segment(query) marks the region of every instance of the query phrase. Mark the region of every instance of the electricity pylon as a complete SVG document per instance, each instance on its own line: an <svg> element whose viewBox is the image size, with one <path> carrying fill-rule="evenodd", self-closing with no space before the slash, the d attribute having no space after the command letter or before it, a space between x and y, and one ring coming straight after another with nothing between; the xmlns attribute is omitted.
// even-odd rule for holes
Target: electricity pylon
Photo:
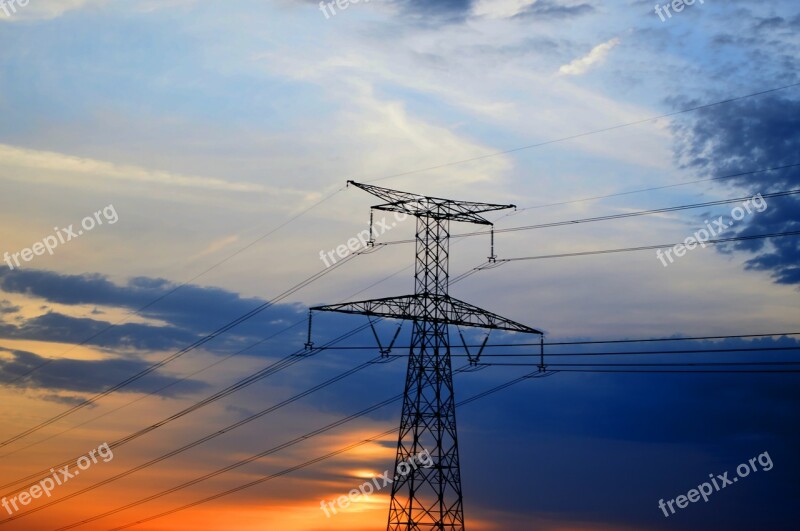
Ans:
<svg viewBox="0 0 800 531"><path fill-rule="evenodd" d="M541 332L451 297L448 293L449 222L453 221L492 226L479 214L511 208L515 206L458 201L414 194L348 181L353 185L387 201L371 209L407 214L416 217L416 249L415 294L317 307L310 310L335 312L411 320L413 324L395 468L406 462L403 470L413 469L405 475L399 474L393 479L387 531L430 529L464 531L463 505L449 336L449 325L465 326L537 334ZM430 454L433 464L429 467L409 467L416 457L426 452Z"/></svg>

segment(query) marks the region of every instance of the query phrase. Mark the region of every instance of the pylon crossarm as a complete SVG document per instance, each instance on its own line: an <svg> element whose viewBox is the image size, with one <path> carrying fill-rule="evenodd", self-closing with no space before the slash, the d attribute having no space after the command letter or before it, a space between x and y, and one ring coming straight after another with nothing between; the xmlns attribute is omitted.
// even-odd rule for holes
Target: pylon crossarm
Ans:
<svg viewBox="0 0 800 531"><path fill-rule="evenodd" d="M484 225L493 224L478 214L486 212L515 208L514 204L494 204L478 202L458 201L410 193L349 181L347 185L351 184L372 194L384 200L385 204L376 205L370 208L379 210L402 213L415 216L466 222Z"/></svg>
<svg viewBox="0 0 800 531"><path fill-rule="evenodd" d="M437 308L436 315L427 315L426 320L435 323L536 334L541 335L541 331L516 322L457 299L444 295L421 294L405 296L374 299L347 303L314 307L311 311L322 311L364 315L407 320L418 320L433 307Z"/></svg>

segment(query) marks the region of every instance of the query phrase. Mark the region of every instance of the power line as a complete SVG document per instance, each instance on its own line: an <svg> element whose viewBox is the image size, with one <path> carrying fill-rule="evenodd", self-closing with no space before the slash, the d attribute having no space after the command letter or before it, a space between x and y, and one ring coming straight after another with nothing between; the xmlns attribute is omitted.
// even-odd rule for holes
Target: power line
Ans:
<svg viewBox="0 0 800 531"><path fill-rule="evenodd" d="M517 227L503 228L494 230L495 233L513 232L546 228L551 228L572 225L620 219L700 208L736 203L749 200L750 196L691 204L621 213L617 214L570 220ZM789 196L800 194L800 189L785 191L761 195L765 199ZM452 237L461 237L490 234L490 231L475 231L477 232L455 235Z"/></svg>
<svg viewBox="0 0 800 531"><path fill-rule="evenodd" d="M400 394L317 430L223 468L194 479L177 486L85 520L55 530L62 531L83 525L173 493L254 461L280 450L308 439L387 405L400 400L404 395ZM268 476L247 484L196 502L169 511L116 529L122 529L184 510L221 497L287 474L355 448L382 438L397 432L397 427L345 447L302 464ZM553 373L532 373L532 374L516 378L458 403L457 407L465 405L526 380L548 376ZM453 372L455 373L464 372L465 366Z"/></svg>
<svg viewBox="0 0 800 531"><path fill-rule="evenodd" d="M250 350L282 334L307 322L307 319L302 319L289 326L246 347L223 357L218 360L182 377L117 407L97 416L58 432L44 438L1 455L0 459L10 456L53 439L112 414L133 404L152 396L157 395L166 390L190 379L234 357Z"/></svg>
<svg viewBox="0 0 800 531"><path fill-rule="evenodd" d="M682 373L687 374L691 373L706 374L791 374L800 373L800 370L773 370L769 369L761 370L723 370L711 369L707 370L703 369L695 370L696 369L678 370L660 370L618 369L560 369L556 372L563 373L571 372L580 373L618 373L659 374L678 374Z"/></svg>
<svg viewBox="0 0 800 531"><path fill-rule="evenodd" d="M140 313L214 270L296 220L335 196L347 187L343 187L323 198L254 240L235 251L231 254L190 278L157 297L136 310L129 312L120 320L110 324L76 344L61 353L59 358L51 358L27 372L4 385L12 385L29 376L38 370L46 366L80 346L84 346L101 335L127 321L131 317Z"/></svg>
<svg viewBox="0 0 800 531"><path fill-rule="evenodd" d="M249 463L292 445L306 440L398 400L403 396L397 395L371 406L361 412L339 420L327 426L239 462L163 492L66 527L60 529L70 529L105 517L142 504L216 476ZM248 422L266 414L261 412L217 432L137 467L61 499L49 503L25 514L2 522L0 524L13 520L62 502L127 476L205 442L223 433L227 433ZM547 364L548 368L553 367L696 367L731 366L800 365L800 362L760 362L716 363L622 364L579 364L575 363L557 364ZM485 393L464 401L461 405L531 377L527 375L511 381ZM527 366L539 364L515 364L491 363L480 366ZM310 394L311 390L284 402L284 405L301 397ZM326 386L345 377L342 375L319 386ZM375 361L374 360L348 372L353 372ZM264 411L274 410L282 405L277 405ZM464 371L466 366L453 372L458 373ZM542 374L552 374L561 370L559 369Z"/></svg>
<svg viewBox="0 0 800 531"><path fill-rule="evenodd" d="M0 526L48 508L126 477L184 452L218 437L231 432L251 422L289 405L348 377L381 361L393 361L398 358L383 360L379 357L361 364L321 383L309 389L284 400L257 413L251 415L234 423L154 459L111 477L91 486L85 488L22 513L0 521ZM301 440L309 439L309 436L303 436Z"/></svg>
<svg viewBox="0 0 800 531"><path fill-rule="evenodd" d="M800 82L742 96L685 109L671 113L601 129L530 145L426 168L412 170L367 181L371 182L443 168L510 153L609 131L718 105L725 104L750 97L754 97L798 86ZM127 321L131 316L136 315L222 265L332 198L347 188L343 186L239 249L230 255L134 311L126 314L125 318L109 325L63 352L63 356L78 347L86 344L111 329ZM718 180L798 166L798 164L789 165L720 177L634 191L563 202L540 205L521 209L518 211L572 203L649 191L713 180ZM50 359L7 384L12 384L55 361Z"/></svg>
<svg viewBox="0 0 800 531"><path fill-rule="evenodd" d="M786 332L784 333L713 336L694 337L664 338L630 339L614 340L579 341L532 343L501 343L487 344L486 347L509 347L552 346L575 345L610 344L654 342L691 341L696 341L726 339L734 339L757 338L800 335L800 332ZM373 350L377 347L371 346L349 346L345 347L321 347L320 350ZM478 348L482 346L481 344L471 344L466 347L473 348ZM743 350L765 350L761 348L753 347ZM716 349L715 352L730 351L733 349ZM410 346L399 346L395 349L406 349ZM696 352L694 351L675 351L678 352Z"/></svg>
<svg viewBox="0 0 800 531"><path fill-rule="evenodd" d="M681 110L654 117L562 138L468 159L383 177L369 182L440 168L537 147L621 128L663 118L770 93L798 86L800 82L779 87ZM343 187L320 200L220 261L130 314L122 321L112 324L67 350L65 353L92 340L108 330L127 320L128 316L135 315L167 297L173 293L235 257L333 197L344 189ZM171 357L157 364L123 382L83 403L79 404L55 417L0 443L1 448L38 430L112 393L175 359ZM25 377L56 360L51 359L34 368L13 382ZM198 347L217 336L214 332L193 346L188 347L188 351ZM336 264L341 265L346 259ZM176 353L178 357L184 353ZM348 259L355 255L349 255Z"/></svg>
<svg viewBox="0 0 800 531"><path fill-rule="evenodd" d="M562 142L610 131L691 112L767 94L799 86L799 82L778 87L710 103L691 107L676 111L600 129L527 145L474 157L428 167L403 172L365 181L367 183L439 169L499 156Z"/></svg>
<svg viewBox="0 0 800 531"><path fill-rule="evenodd" d="M478 231L450 235L454 238L459 238L514 232L575 225L595 222L629 218L671 212L709 207L742 202L750 200L751 196L740 197L699 203L628 212L623 213L538 224ZM766 194L762 194L761 198L766 199L789 196L800 194L800 189L789 190ZM377 246L413 243L414 239L404 239L378 243ZM461 275L469 275L468 272Z"/></svg>
<svg viewBox="0 0 800 531"><path fill-rule="evenodd" d="M187 353L209 342L255 316L337 268L363 253L362 251L354 253L325 269L317 273L275 297L261 304L211 333L158 362L153 364L136 374L53 417L38 424L12 437L0 442L0 448L4 447L62 419L86 407L155 371Z"/></svg>
<svg viewBox="0 0 800 531"><path fill-rule="evenodd" d="M578 345L601 344L635 343L650 342L683 341L700 341L709 340L732 339L758 338L782 336L793 336L800 335L800 332L784 332L786 333L768 334L763 333L759 334L730 335L703 336L668 338L655 338L635 339L613 340L575 341L549 342L545 345Z"/></svg>
<svg viewBox="0 0 800 531"><path fill-rule="evenodd" d="M797 87L800 83L795 83L689 108L653 117L561 138L452 162L381 177L367 182L371 182L443 168L483 159L579 138L643 123L749 98ZM63 356L78 347L86 344L111 329L127 321L131 316L136 315L222 265L332 198L347 187L343 187L328 195L239 249L230 255L134 311L126 314L125 318L109 325L63 352ZM11 385L55 361L52 357L6 385ZM640 192L633 191L586 199L529 207L535 208L603 198ZM722 179L797 166L788 165L779 167L706 180ZM639 191L648 191L691 183L678 184L652 188Z"/></svg>
<svg viewBox="0 0 800 531"><path fill-rule="evenodd" d="M375 358L307 390L204 437L143 464L62 498L53 501L22 514L0 521L0 525L10 522L68 500L106 485L149 467L238 428L324 388L378 362L387 361L380 358ZM712 350L660 351L562 354L548 354L547 357L558 356L577 356L645 354L676 354L718 352L740 352L786 350L800 350L800 347L783 347L779 348L717 349ZM568 363L556 364L548 363L546 367L629 366L699 366L736 365L749 366L770 364L766 362L741 363L702 363L680 364L586 364ZM345 418L352 420L402 398L401 394L369 407L362 414ZM480 363L479 366L538 366L539 364L520 364L494 363ZM481 357L494 357L520 356L533 357L539 354L525 354L485 355ZM330 425L324 431L345 423L340 420ZM348 347L325 347L318 350L332 350L344 349ZM406 356L393 354L388 361L392 361ZM300 442L311 437L307 434L294 440ZM791 365L800 363L776 362L771 364ZM463 368L453 371L457 373L464 372ZM394 347L399 351L407 347ZM279 450L288 446L280 445ZM359 347L373 349L375 347ZM506 346L519 346L511 344Z"/></svg>
<svg viewBox="0 0 800 531"><path fill-rule="evenodd" d="M622 128L676 115L766 94L795 87L800 83L796 83L690 108L645 119L548 141L443 164L404 172L386 176L364 182L371 182L433 170L543 146ZM131 316L136 315L198 279L237 256L332 198L347 188L343 186L244 246L225 258L215 263L211 266L136 310L127 314L124 319L111 324L63 352L62 355L67 354L79 346L84 345L111 329L127 321ZM640 192L634 191L610 195L530 207L521 210L557 205L636 193ZM51 363L55 360L51 358L8 384L12 384ZM722 179L797 166L790 165L764 170L760 170L729 176L717 178ZM680 184L641 190L648 191L691 183Z"/></svg>
<svg viewBox="0 0 800 531"><path fill-rule="evenodd" d="M168 423L246 387L260 380L278 372L298 362L324 350L329 346L335 344L360 332L371 326L369 323L355 328L320 347L316 347L311 351L304 349L299 350L272 364L256 373L201 401L164 420L129 435L109 445L112 449L127 443L156 429ZM4 485L0 485L0 490L27 481L37 478L48 472L44 470ZM230 356L236 355L252 348L257 345L300 324L296 323L270 337L263 339L249 346ZM78 458L62 462L56 467L61 467L75 462Z"/></svg>
<svg viewBox="0 0 800 531"><path fill-rule="evenodd" d="M303 348L257 372L194 404L162 420L119 439L109 444L110 449L115 449L155 430L165 425L243 389L261 380L312 356L319 352L315 349L309 351ZM0 486L1 490L25 482L35 480L47 475L49 468ZM369 327L369 324L365 324L349 331L328 342L327 345L347 339ZM72 459L50 468L57 468L74 463L78 459Z"/></svg>
<svg viewBox="0 0 800 531"><path fill-rule="evenodd" d="M498 259L495 261L499 264L517 261L549 259L582 256L600 255L627 252L672 248L676 245L683 244L683 242L665 244L626 248L566 253L525 257L520 257L505 259ZM710 240L703 242L706 245L713 245L731 242L784 237L790 237L800 235L800 231L787 231L783 232L726 238Z"/></svg>
<svg viewBox="0 0 800 531"><path fill-rule="evenodd" d="M722 367L720 366L741 367L770 366L799 366L800 362L786 361L758 361L756 362L704 362L682 363L546 363L546 367L581 367L585 368L608 367ZM539 363L500 363L492 362L490 363L479 363L478 366L493 367L491 366L517 367L541 366Z"/></svg>
<svg viewBox="0 0 800 531"><path fill-rule="evenodd" d="M114 528L110 531L118 531L174 514L246 489L251 487L282 476L317 463L395 433L396 428L384 432L295 466L261 478L251 482L167 511L121 526ZM533 372L469 398L456 405L462 406L528 379L539 378L562 372L609 373L611 372L630 373L672 373L737 374L780 373L800 373L800 370L654 370L566 369L559 369L554 371L540 372ZM64 531L128 509L167 495L219 474L228 470L222 469L160 493L80 522L60 528L55 531Z"/></svg>
<svg viewBox="0 0 800 531"><path fill-rule="evenodd" d="M774 171L791 168L800 167L800 163L791 164L744 172L715 177L683 182L678 183L634 190L584 198L543 204L517 209L518 210L503 217L510 217L522 212L530 210L597 200L634 194L660 190L707 182L724 180Z"/></svg>
<svg viewBox="0 0 800 531"><path fill-rule="evenodd" d="M0 444L0 446L1 446L8 443L18 439L19 438L14 438L11 440L5 442L7 443ZM112 389L108 391L110 393L117 389ZM54 422L60 418L62 418L63 417L59 417L52 421ZM87 402L83 404L86 405L87 405L92 402ZM219 333L221 334L228 330L224 330ZM715 105L723 102L718 102L714 104L713 105ZM698 107L694 109L705 107L706 106L701 106L703 107ZM232 326L235 326L239 324L240 323L237 323ZM526 149L533 146L529 146L525 148ZM126 381L125 385L127 385L127 383L131 383ZM764 93L768 92L772 92L770 91L765 91ZM734 98L734 101L736 99L741 99L739 98ZM682 112L689 112L687 111L679 111ZM778 89L772 89L775 90L780 90ZM524 148L517 148L519 149L523 149ZM710 105L706 105L708 106L712 105L710 103ZM23 434L22 436L24 437L25 435ZM673 114L677 114L675 113L670 113ZM144 374L140 375L143 376L144 376ZM729 100L729 101L733 101L733 100ZM248 319L251 317L247 317ZM211 340L211 337L210 339L207 340ZM763 93L758 93L761 94ZM196 345L199 346L201 345ZM195 348L197 347L192 347ZM755 95L757 95L756 93ZM692 110L694 110L693 108ZM154 368L153 370L155 370ZM100 398L99 396L98 398ZM35 429L34 430L35 432Z"/></svg>

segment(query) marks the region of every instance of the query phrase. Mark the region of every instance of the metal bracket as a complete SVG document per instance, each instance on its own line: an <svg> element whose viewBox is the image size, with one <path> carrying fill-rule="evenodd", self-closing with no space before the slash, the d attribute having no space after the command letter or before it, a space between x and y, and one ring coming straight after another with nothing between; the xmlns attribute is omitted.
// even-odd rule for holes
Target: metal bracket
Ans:
<svg viewBox="0 0 800 531"><path fill-rule="evenodd" d="M388 358L395 343L399 335L400 331L402 327L402 321L399 325L388 347L384 349L383 347L376 329L375 330L374 322L371 317L368 316L369 324L378 345L380 354L382 358Z"/></svg>
<svg viewBox="0 0 800 531"><path fill-rule="evenodd" d="M485 348L491 333L491 330L488 332L481 345L478 352L475 357L472 356L467 345L461 329L457 325L457 329L462 342L462 344L466 352L470 366L475 367L477 366L480 360L480 357Z"/></svg>

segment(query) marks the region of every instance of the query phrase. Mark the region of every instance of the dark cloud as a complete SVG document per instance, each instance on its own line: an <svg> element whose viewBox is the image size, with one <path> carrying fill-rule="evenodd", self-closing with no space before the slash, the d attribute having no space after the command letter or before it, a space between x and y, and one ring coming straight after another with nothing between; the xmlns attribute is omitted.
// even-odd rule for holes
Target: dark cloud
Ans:
<svg viewBox="0 0 800 531"><path fill-rule="evenodd" d="M754 22L754 29L758 31L764 30L768 31L785 30L795 30L800 28L800 14L799 14L791 18L786 18L779 16L757 19Z"/></svg>
<svg viewBox="0 0 800 531"><path fill-rule="evenodd" d="M415 0L395 0L395 2L406 10L414 13L418 15L449 19L461 19L466 18L473 6L475 0L441 0L437 1Z"/></svg>
<svg viewBox="0 0 800 531"><path fill-rule="evenodd" d="M800 99L786 95L761 96L713 107L698 112L696 119L676 126L676 155L682 167L698 171L711 177L729 175L753 170L800 163ZM757 256L747 262L747 269L768 271L779 284L800 284L800 239L789 237L770 240L752 240L721 248L722 251L741 250L757 253ZM767 200L768 208L763 212L748 216L738 225L740 235L750 235L800 230L800 199L794 196ZM800 169L793 168L764 174L749 175L723 180L719 186L734 187L751 194L775 192L800 188Z"/></svg>
<svg viewBox="0 0 800 531"><path fill-rule="evenodd" d="M17 306L12 305L10 301L6 300L2 300L0 303L0 314L5 314L18 313L21 308Z"/></svg>
<svg viewBox="0 0 800 531"><path fill-rule="evenodd" d="M87 344L110 348L153 350L171 349L187 345L264 303L262 299L242 297L238 294L218 288L192 285L179 286L163 279L137 277L120 286L99 275L65 275L39 270L10 270L3 268L0 272L0 290L9 293L25 294L42 298L50 302L68 305L101 305L125 309L164 323L160 326L140 323L121 323L111 327L108 321L84 317L73 317L52 311L32 319L21 321L18 325L0 324L0 337L70 343L81 343L88 339ZM214 344L217 349L224 352L241 348L256 339L264 337L290 323L302 318L304 309L291 305L276 305L266 310L255 318L237 327ZM96 310L90 313L95 316L103 313Z"/></svg>
<svg viewBox="0 0 800 531"><path fill-rule="evenodd" d="M468 18L476 2L475 0L450 0L436 1L414 0L395 0L406 12L411 13L419 17L425 17L434 22L459 22ZM538 0L516 15L515 18L548 19L566 19L584 15L594 11L594 7L588 3L563 3L556 0Z"/></svg>
<svg viewBox="0 0 800 531"><path fill-rule="evenodd" d="M48 390L51 399L57 397L60 402L71 403L80 398L53 395L52 391L63 391L95 394L113 386L148 367L150 363L143 360L117 359L96 360L48 359L26 351L8 349L0 347L0 351L5 352L11 355L9 359L0 359L0 383L23 388ZM125 387L123 392L149 392L172 384L176 384L160 392L161 396L171 397L195 393L203 390L208 387L205 383L194 380L186 380L154 373Z"/></svg>

